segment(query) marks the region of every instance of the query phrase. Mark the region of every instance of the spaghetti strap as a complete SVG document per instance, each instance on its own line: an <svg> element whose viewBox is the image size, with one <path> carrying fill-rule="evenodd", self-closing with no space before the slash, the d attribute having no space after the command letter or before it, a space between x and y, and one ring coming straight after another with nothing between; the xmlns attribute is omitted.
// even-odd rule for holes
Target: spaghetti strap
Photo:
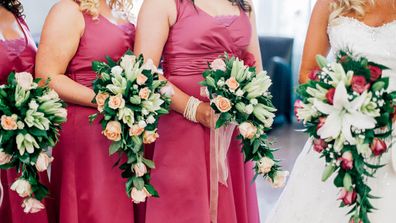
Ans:
<svg viewBox="0 0 396 223"><path fill-rule="evenodd" d="M29 43L29 38L27 32L29 32L29 29L26 27L28 27L26 23L23 18L15 16L17 22L23 33L25 42L25 48Z"/></svg>

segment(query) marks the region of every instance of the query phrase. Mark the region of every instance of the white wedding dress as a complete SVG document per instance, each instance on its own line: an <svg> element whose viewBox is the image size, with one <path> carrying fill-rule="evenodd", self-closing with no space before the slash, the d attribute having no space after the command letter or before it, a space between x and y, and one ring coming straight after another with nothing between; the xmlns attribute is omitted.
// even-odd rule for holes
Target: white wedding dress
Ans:
<svg viewBox="0 0 396 223"><path fill-rule="evenodd" d="M323 183L321 178L324 167L324 160L319 158L319 154L311 149L312 145L309 139L303 150L297 159L293 170L289 179L288 183L274 209L268 217L266 223L348 223L350 217L346 215L350 208L339 208L340 203L337 199L339 190L333 185L332 178ZM353 18L347 17L339 17L333 21L328 27L328 33L333 53L342 50L349 49L355 54L367 57L370 60L387 66L391 69L384 74L391 76L390 86L392 90L396 89L396 39L396 21L391 22L379 27L371 27ZM372 195L381 197L381 199L372 200L373 206L379 209L368 215L372 223L396 223L396 174L395 169L396 163L392 164L391 153L396 154L396 148L393 149L383 156L382 163L388 164L376 173L376 178L369 179L369 184L373 190Z"/></svg>

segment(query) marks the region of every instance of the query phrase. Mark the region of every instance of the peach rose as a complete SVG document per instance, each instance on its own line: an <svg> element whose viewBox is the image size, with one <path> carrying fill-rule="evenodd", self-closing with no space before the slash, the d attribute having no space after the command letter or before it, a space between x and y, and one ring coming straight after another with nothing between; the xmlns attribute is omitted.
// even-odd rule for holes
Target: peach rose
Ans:
<svg viewBox="0 0 396 223"><path fill-rule="evenodd" d="M229 88L231 91L235 91L239 86L239 84L235 78L234 77L230 77L227 81L226 79L226 84Z"/></svg>
<svg viewBox="0 0 396 223"><path fill-rule="evenodd" d="M231 104L230 100L222 96L217 96L214 101L214 102L216 106L220 111L224 113L229 111L231 108Z"/></svg>
<svg viewBox="0 0 396 223"><path fill-rule="evenodd" d="M275 163L275 161L267 157L263 157L258 163L259 173L262 174L266 174L270 172Z"/></svg>
<svg viewBox="0 0 396 223"><path fill-rule="evenodd" d="M256 127L252 124L249 122L242 122L238 127L241 134L244 138L251 139L254 137L257 132L257 127Z"/></svg>
<svg viewBox="0 0 396 223"><path fill-rule="evenodd" d="M121 140L121 124L117 121L111 121L107 123L106 128L103 132L103 133L109 140L113 141L117 141Z"/></svg>
<svg viewBox="0 0 396 223"><path fill-rule="evenodd" d="M20 72L22 73L15 73L15 79L18 85L22 87L23 90L30 90L32 88L33 82L33 77L30 73L24 72Z"/></svg>
<svg viewBox="0 0 396 223"><path fill-rule="evenodd" d="M46 171L48 168L50 164L54 159L53 157L49 157L45 152L41 152L38 157L35 165L37 170L40 172Z"/></svg>
<svg viewBox="0 0 396 223"><path fill-rule="evenodd" d="M143 202L145 202L146 198L151 196L151 194L146 190L148 189L144 188L141 190L137 190L134 186L131 191L131 197L134 203L137 204Z"/></svg>
<svg viewBox="0 0 396 223"><path fill-rule="evenodd" d="M16 191L20 197L26 197L31 195L32 193L32 188L30 184L27 180L20 178L17 180L12 184L10 189L13 191Z"/></svg>
<svg viewBox="0 0 396 223"><path fill-rule="evenodd" d="M137 77L136 81L138 85L142 85L145 84L148 79L145 75L141 74L140 73Z"/></svg>
<svg viewBox="0 0 396 223"><path fill-rule="evenodd" d="M139 91L139 97L142 99L147 100L149 98L151 91L150 92L149 88L146 87L144 88Z"/></svg>
<svg viewBox="0 0 396 223"><path fill-rule="evenodd" d="M27 198L26 200L25 198L22 204L22 208L24 208L24 212L27 213L36 213L45 208L43 204L41 202L34 198Z"/></svg>
<svg viewBox="0 0 396 223"><path fill-rule="evenodd" d="M10 116L2 115L1 118L1 125L3 129L8 130L16 130L18 128L17 123L17 116L15 115Z"/></svg>
<svg viewBox="0 0 396 223"><path fill-rule="evenodd" d="M141 162L138 163L133 166L133 170L136 174L137 177L141 177L147 173L147 167Z"/></svg>
<svg viewBox="0 0 396 223"><path fill-rule="evenodd" d="M155 129L154 131L145 131L143 137L143 143L146 144L150 144L156 141L157 138L159 138L159 134L158 134Z"/></svg>
<svg viewBox="0 0 396 223"><path fill-rule="evenodd" d="M11 160L12 158L12 156L2 151L0 151L0 165L8 164Z"/></svg>
<svg viewBox="0 0 396 223"><path fill-rule="evenodd" d="M226 71L226 66L225 62L221 59L217 58L219 59L215 59L211 64L211 68L216 71L217 70Z"/></svg>
<svg viewBox="0 0 396 223"><path fill-rule="evenodd" d="M129 135L132 136L137 136L141 135L144 131L144 128L143 128L138 125L133 125L130 129L129 131Z"/></svg>
<svg viewBox="0 0 396 223"><path fill-rule="evenodd" d="M111 96L110 96L108 104L110 108L115 110L116 109L123 108L125 105L125 101L122 97L122 95L118 94L119 95Z"/></svg>
<svg viewBox="0 0 396 223"><path fill-rule="evenodd" d="M100 92L100 93L97 94L95 98L96 100L96 102L98 106L98 111L101 112L103 111L106 99L109 97L109 94Z"/></svg>

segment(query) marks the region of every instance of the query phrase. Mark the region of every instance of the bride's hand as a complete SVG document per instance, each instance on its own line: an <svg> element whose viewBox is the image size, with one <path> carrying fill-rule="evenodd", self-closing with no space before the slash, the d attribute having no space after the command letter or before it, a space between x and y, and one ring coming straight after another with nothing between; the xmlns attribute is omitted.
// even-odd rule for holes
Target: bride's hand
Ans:
<svg viewBox="0 0 396 223"><path fill-rule="evenodd" d="M202 102L198 107L197 109L196 118L198 122L206 127L211 128L211 115L212 109L209 103Z"/></svg>

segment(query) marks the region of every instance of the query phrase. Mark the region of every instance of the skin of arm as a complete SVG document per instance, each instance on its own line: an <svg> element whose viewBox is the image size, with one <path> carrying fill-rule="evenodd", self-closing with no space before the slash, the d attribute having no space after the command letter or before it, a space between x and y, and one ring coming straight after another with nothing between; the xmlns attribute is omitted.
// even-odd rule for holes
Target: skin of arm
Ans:
<svg viewBox="0 0 396 223"><path fill-rule="evenodd" d="M64 100L69 103L77 104L83 106L96 107L96 105L91 102L95 95L93 90L76 82L65 75L65 72L69 63L77 51L80 39L83 33L85 24L83 16L78 6L75 2L68 0L62 0L53 7L46 18L36 59L36 76L45 80L51 78L50 87L54 89L60 96Z"/></svg>
<svg viewBox="0 0 396 223"><path fill-rule="evenodd" d="M329 54L330 46L329 39L327 33L327 29L329 21L330 11L330 4L333 0L318 0L314 8L311 18L305 42L302 59L299 82L301 83L305 83L309 80L308 75L317 65L315 57L319 54L325 56Z"/></svg>
<svg viewBox="0 0 396 223"><path fill-rule="evenodd" d="M250 0L248 1L252 9L253 10L249 13L250 21L252 28L252 34L251 38L250 43L247 49L249 52L253 54L256 60L256 67L258 72L262 71L263 70L262 63L259 41L257 31L256 19L253 2Z"/></svg>

